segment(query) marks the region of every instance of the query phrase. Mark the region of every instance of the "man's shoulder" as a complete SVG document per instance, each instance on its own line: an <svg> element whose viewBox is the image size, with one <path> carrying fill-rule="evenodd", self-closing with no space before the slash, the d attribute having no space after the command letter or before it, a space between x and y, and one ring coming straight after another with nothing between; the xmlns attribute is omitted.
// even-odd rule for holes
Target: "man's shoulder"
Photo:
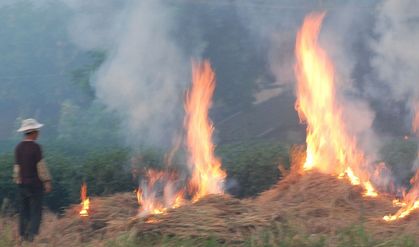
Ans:
<svg viewBox="0 0 419 247"><path fill-rule="evenodd" d="M21 141L21 142L17 144L15 149L17 150L18 149L24 147L30 148L41 149L41 146L37 143L33 141Z"/></svg>

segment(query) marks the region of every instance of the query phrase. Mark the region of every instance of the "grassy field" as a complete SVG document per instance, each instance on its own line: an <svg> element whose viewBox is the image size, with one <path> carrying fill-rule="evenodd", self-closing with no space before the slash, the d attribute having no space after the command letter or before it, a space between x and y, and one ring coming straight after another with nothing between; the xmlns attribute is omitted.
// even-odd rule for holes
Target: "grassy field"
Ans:
<svg viewBox="0 0 419 247"><path fill-rule="evenodd" d="M345 229L333 236L318 234L313 234L309 235L301 234L297 227L291 226L287 224L277 224L252 235L243 243L238 243L234 246L257 247L268 247L272 246L285 247L417 247L419 244L415 242L411 236L400 236L394 239L384 241L375 239L366 231L362 225L354 225ZM211 247L232 246L227 244L220 242L215 238L182 238L175 236L163 236L157 235L151 236L147 236L139 238L137 233L133 230L122 233L114 239L105 239L98 243L91 244L85 246L128 247L140 246L144 247L161 246L173 247L177 246L190 247L202 246L203 247ZM16 246L17 243L14 236L14 227L11 221L0 220L1 224L0 241L0 247ZM37 244L36 246L49 246L47 245Z"/></svg>
<svg viewBox="0 0 419 247"><path fill-rule="evenodd" d="M307 235L299 234L298 230L283 226L278 225L272 229L268 229L253 235L247 240L238 246L253 247L272 247L276 246L281 247L354 247L415 247L419 246L410 236L402 236L396 239L382 241L374 239L365 231L363 227L359 225L355 225L347 229L345 229L336 236L332 237L325 235ZM215 238L205 239L181 239L174 236L156 236L139 239L135 237L135 234L126 233L113 240L106 241L105 246L110 247L114 246L119 247L142 246L177 246L192 247L196 246L209 247L213 247L230 246L219 242Z"/></svg>

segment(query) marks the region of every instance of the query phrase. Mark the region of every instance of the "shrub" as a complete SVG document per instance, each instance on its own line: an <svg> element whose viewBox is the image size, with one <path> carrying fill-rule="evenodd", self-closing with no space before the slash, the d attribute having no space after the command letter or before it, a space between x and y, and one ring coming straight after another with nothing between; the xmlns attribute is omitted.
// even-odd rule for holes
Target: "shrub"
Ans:
<svg viewBox="0 0 419 247"><path fill-rule="evenodd" d="M263 191L267 190L273 185L277 183L281 175L278 168L279 163L289 168L288 149L280 144L279 143L265 142L256 142L258 143L232 144L221 146L216 150L222 159L223 166L226 170L228 174L227 188L231 194L240 197L254 196Z"/></svg>

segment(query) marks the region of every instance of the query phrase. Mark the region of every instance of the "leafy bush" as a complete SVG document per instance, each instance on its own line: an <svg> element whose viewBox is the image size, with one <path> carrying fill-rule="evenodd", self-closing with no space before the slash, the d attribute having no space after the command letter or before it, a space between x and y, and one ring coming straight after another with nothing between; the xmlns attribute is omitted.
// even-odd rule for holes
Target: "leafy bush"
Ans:
<svg viewBox="0 0 419 247"><path fill-rule="evenodd" d="M228 174L227 188L231 194L240 197L254 196L263 191L267 190L273 185L277 183L281 175L278 168L280 164L285 167L289 167L289 161L287 148L278 143L266 142L256 142L258 143L234 144L220 146L217 151L222 159L223 166L226 170Z"/></svg>
<svg viewBox="0 0 419 247"><path fill-rule="evenodd" d="M9 225L4 225L7 223L3 222L2 223L2 219L0 219L0 247L6 247L15 246L15 241L13 238L13 231L11 226Z"/></svg>
<svg viewBox="0 0 419 247"><path fill-rule="evenodd" d="M404 185L409 185L409 181L413 174L411 168L413 164L417 157L418 147L416 141L409 139L395 139L383 146L381 150L381 156L383 160L391 169L393 173L400 182Z"/></svg>
<svg viewBox="0 0 419 247"><path fill-rule="evenodd" d="M0 155L0 206L1 206L6 198L14 202L16 198L17 188L12 179L12 175L14 159L12 154L8 153L10 154L6 154Z"/></svg>
<svg viewBox="0 0 419 247"><path fill-rule="evenodd" d="M398 246L409 247L413 247L417 246L415 240L408 236L401 236L397 238L384 241L380 241L375 239L369 234L366 231L362 225L354 225L350 227L341 231L338 236L338 243L337 247L345 247L349 246L354 247L374 247L378 246L383 247L393 247Z"/></svg>
<svg viewBox="0 0 419 247"><path fill-rule="evenodd" d="M128 150L118 150L98 151L93 153L85 160L85 164L83 164L83 176L88 186L90 193L97 195L105 195L113 193L132 190L134 184L131 178L131 173L127 165L129 162Z"/></svg>
<svg viewBox="0 0 419 247"><path fill-rule="evenodd" d="M46 143L43 147L46 161L53 177L53 191L45 197L46 203L50 209L56 212L60 212L69 205L80 201L80 188L83 181L87 183L89 196L97 196L110 194L118 192L132 191L138 181L133 181L131 170L132 166L159 168L164 167L164 151L154 148L143 148L138 152L140 159L133 163L131 159L132 151L126 148L109 145L99 145L93 144L89 146L84 144L60 140L42 140ZM234 195L239 197L254 196L269 188L277 182L280 176L277 164L282 163L286 166L288 165L288 152L286 148L277 143L260 143L256 143L219 146L217 151L222 159L223 165L228 174L227 189ZM0 200L8 198L15 202L16 188L11 179L13 162L13 156L11 152L0 156ZM186 167L182 162L177 161L176 167Z"/></svg>
<svg viewBox="0 0 419 247"><path fill-rule="evenodd" d="M248 247L322 247L330 246L345 247L414 247L418 245L410 236L402 236L391 239L383 240L374 239L361 225L354 225L340 232L333 236L329 235L316 234L308 235L296 227L291 226L286 223L274 224L270 228L251 234L247 240L241 245ZM130 247L131 246L183 246L187 247L191 246L220 247L229 245L221 242L214 238L203 238L168 236L153 235L139 238L136 237L135 231L124 233L115 239L106 241L106 246Z"/></svg>

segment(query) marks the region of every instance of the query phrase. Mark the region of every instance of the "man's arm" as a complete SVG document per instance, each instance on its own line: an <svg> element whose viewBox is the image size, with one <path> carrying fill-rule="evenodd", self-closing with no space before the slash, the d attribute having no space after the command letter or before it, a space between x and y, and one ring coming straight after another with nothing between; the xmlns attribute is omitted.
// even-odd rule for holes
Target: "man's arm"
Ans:
<svg viewBox="0 0 419 247"><path fill-rule="evenodd" d="M21 167L17 164L15 164L13 168L13 181L17 184L21 184L20 168Z"/></svg>
<svg viewBox="0 0 419 247"><path fill-rule="evenodd" d="M43 183L45 188L45 190L47 193L51 192L52 188L51 182L52 178L50 173L44 160L42 158L37 164L37 166L38 176Z"/></svg>
<svg viewBox="0 0 419 247"><path fill-rule="evenodd" d="M18 151L19 145L15 148L14 153L15 163L13 167L13 181L17 184L21 184L22 182L22 180L20 172L20 167L19 163L20 163L18 155Z"/></svg>

